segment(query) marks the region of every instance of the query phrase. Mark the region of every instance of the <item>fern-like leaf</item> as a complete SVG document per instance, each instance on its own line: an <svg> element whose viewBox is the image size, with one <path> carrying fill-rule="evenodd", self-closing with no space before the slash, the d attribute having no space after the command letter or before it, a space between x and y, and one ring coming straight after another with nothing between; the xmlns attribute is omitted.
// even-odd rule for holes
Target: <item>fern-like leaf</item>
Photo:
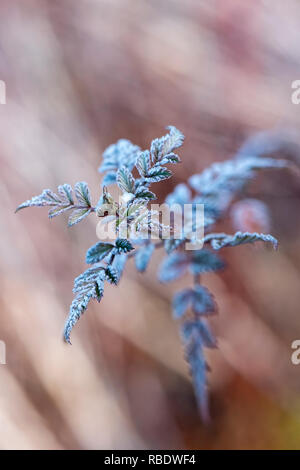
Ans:
<svg viewBox="0 0 300 470"><path fill-rule="evenodd" d="M60 200L58 196L52 191L49 189L45 189L40 195L36 196L35 195L32 199L28 200L21 204L17 207L16 212L17 212L22 209L29 207L37 207L52 206L56 206L60 204Z"/></svg>
<svg viewBox="0 0 300 470"><path fill-rule="evenodd" d="M180 183L166 199L167 204L181 206L190 205L190 217L184 217L184 225L180 239L165 239L165 226L155 219L156 212L148 208L148 202L157 198L150 188L151 184L171 178L172 173L165 165L179 163L181 158L174 151L182 145L184 138L183 134L173 126L169 126L167 135L152 141L150 150L141 151L139 147L124 139L108 147L103 154L103 161L99 171L104 174L103 191L96 208L92 207L90 193L87 183L79 182L74 186L75 197L71 185L65 184L58 187L57 194L48 189L20 205L16 211L32 206L48 206L50 219L70 210L69 225L74 225L95 211L105 225L112 220L118 237L114 243L100 241L87 250L86 261L92 266L75 279L73 291L75 295L64 329L64 338L69 344L72 329L85 311L92 299L100 301L103 295L105 281L115 285L120 281L127 259L131 257L134 247L130 240L135 243L137 250L133 253L137 270L144 272L156 247L163 245L167 254L159 269L159 278L162 283L176 280L189 271L193 275L194 285L176 293L173 299L173 317L180 321L181 334L196 393L198 406L204 420L209 421L207 386L207 366L204 355L204 348L216 348L216 340L205 317L216 313L217 308L213 295L200 284L200 275L222 269L225 265L214 250L259 241L270 242L276 249L278 241L269 234L244 232L238 232L233 235L222 233L213 233L208 229L227 213L228 208L259 170L271 168L283 168L290 165L285 161L261 156L262 149L271 152L278 144L267 145L266 135L251 141L231 160L215 164L189 179L190 187ZM206 248L196 251L184 251L183 243L192 238L196 228L196 210L198 204L204 204L205 213L204 222L205 235L202 240ZM106 185L116 183L123 193L118 203L108 192ZM144 234L148 234L150 228L162 241L156 244L142 240ZM134 178L132 172L135 166L140 176Z"/></svg>
<svg viewBox="0 0 300 470"><path fill-rule="evenodd" d="M272 244L275 250L278 246L278 240L269 234L261 234L254 232L255 233L245 232L237 232L233 235L230 235L223 233L210 234L204 237L204 242L210 242L213 249L218 250L224 247L231 246L235 246L248 243L253 243L259 241L268 242Z"/></svg>
<svg viewBox="0 0 300 470"><path fill-rule="evenodd" d="M147 243L142 247L138 249L135 255L135 263L136 267L139 272L144 272L146 269L149 263L155 247L152 243Z"/></svg>
<svg viewBox="0 0 300 470"><path fill-rule="evenodd" d="M182 183L178 185L177 185L172 193L168 195L166 199L166 203L170 205L177 204L182 205L187 204L191 202L191 191L187 185Z"/></svg>
<svg viewBox="0 0 300 470"><path fill-rule="evenodd" d="M116 176L118 186L119 186L122 191L130 193L134 193L135 186L135 182L133 177L130 171L127 167L124 166L117 171L117 178Z"/></svg>
<svg viewBox="0 0 300 470"><path fill-rule="evenodd" d="M76 197L78 201L78 204L86 208L90 208L91 206L91 201L90 192L87 183L83 182L79 182L75 184L75 191Z"/></svg>
<svg viewBox="0 0 300 470"><path fill-rule="evenodd" d="M116 267L111 266L107 266L107 267L105 270L106 279L112 284L113 284L117 285L119 281L120 277L119 273Z"/></svg>
<svg viewBox="0 0 300 470"><path fill-rule="evenodd" d="M169 133L166 135L158 139L154 139L151 144L151 148L150 150L151 156L153 163L159 162L160 161L174 150L182 145L184 138L183 134L173 126L168 126Z"/></svg>
<svg viewBox="0 0 300 470"><path fill-rule="evenodd" d="M223 261L214 253L206 249L201 249L203 250L195 251L191 256L191 260L189 266L191 273L195 275L200 274L217 271L223 269L225 265Z"/></svg>
<svg viewBox="0 0 300 470"><path fill-rule="evenodd" d="M143 199L149 201L154 200L156 199L156 195L146 187L145 186L141 186L137 188L135 194L135 198L139 199Z"/></svg>
<svg viewBox="0 0 300 470"><path fill-rule="evenodd" d="M145 181L148 183L159 182L168 179L172 176L172 172L168 169L164 167L160 166L153 166L148 172L147 176L145 177Z"/></svg>
<svg viewBox="0 0 300 470"><path fill-rule="evenodd" d="M165 258L159 269L158 277L161 282L168 282L173 281L184 275L187 270L188 266L188 260L189 262L188 256L184 253L173 252L169 256Z"/></svg>
<svg viewBox="0 0 300 470"><path fill-rule="evenodd" d="M85 218L91 213L91 209L90 209L78 208L80 209L75 209L70 216L68 220L68 226L70 227L75 225L80 222Z"/></svg>
<svg viewBox="0 0 300 470"><path fill-rule="evenodd" d="M24 208L31 207L42 207L46 206L50 207L48 214L50 219L62 214L68 211L73 210L68 222L68 226L73 226L82 220L95 210L91 205L90 194L87 183L84 182L80 182L75 184L75 194L77 199L77 203L74 202L72 187L68 184L65 184L58 186L58 195L49 189L44 190L39 196L36 196L20 205L16 210L16 212Z"/></svg>
<svg viewBox="0 0 300 470"><path fill-rule="evenodd" d="M150 154L149 150L147 150L145 151L140 153L136 163L136 167L141 177L146 177L150 168Z"/></svg>
<svg viewBox="0 0 300 470"><path fill-rule="evenodd" d="M124 253L120 253L122 254L117 254L114 258L111 264L112 267L116 276L116 283L118 283L119 282L122 275L128 258L126 254Z"/></svg>
<svg viewBox="0 0 300 470"><path fill-rule="evenodd" d="M188 363L194 386L198 407L201 414L202 418L206 423L210 421L208 402L207 381L207 375L208 367L205 358L203 348L205 344L202 337L201 331L198 327L196 322L184 322L181 328L181 334L185 350L185 356Z"/></svg>
<svg viewBox="0 0 300 470"><path fill-rule="evenodd" d="M110 243L104 242L99 242L89 248L86 254L86 263L89 264L94 264L99 262L109 255L112 250L114 249L114 245Z"/></svg>
<svg viewBox="0 0 300 470"><path fill-rule="evenodd" d="M179 319L191 308L194 314L198 316L208 315L216 312L216 304L212 295L204 286L197 285L193 288L188 288L181 291L175 294L173 301L173 315L175 319Z"/></svg>
<svg viewBox="0 0 300 470"><path fill-rule="evenodd" d="M74 282L74 287L73 291L76 295L71 305L68 317L65 324L64 331L64 338L67 343L71 344L70 338L71 332L73 328L87 308L91 300L96 299L99 303L103 295L105 275L103 267L98 266L89 269L76 278Z"/></svg>
<svg viewBox="0 0 300 470"><path fill-rule="evenodd" d="M133 250L134 248L129 240L125 239L117 239L115 245L116 248L118 253L127 253Z"/></svg>
<svg viewBox="0 0 300 470"><path fill-rule="evenodd" d="M125 166L130 170L132 170L136 161L137 156L141 149L137 146L133 144L127 139L121 139L116 143L111 145L104 151L103 156L103 161L99 169L99 173L110 172L110 179L112 183L115 182L112 175L115 174L118 169ZM106 184L111 184L107 179Z"/></svg>

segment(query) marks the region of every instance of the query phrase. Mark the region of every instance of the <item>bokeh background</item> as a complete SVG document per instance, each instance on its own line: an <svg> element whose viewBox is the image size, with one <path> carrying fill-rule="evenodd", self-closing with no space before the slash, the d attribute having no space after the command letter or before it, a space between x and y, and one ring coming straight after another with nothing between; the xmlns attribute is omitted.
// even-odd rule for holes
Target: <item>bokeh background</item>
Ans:
<svg viewBox="0 0 300 470"><path fill-rule="evenodd" d="M300 78L300 3L296 0L209 0L78 0L0 0L0 78L7 83L7 103L0 106L0 190L1 194L0 293L0 337L7 345L7 365L0 365L0 449L300 449L300 367L291 363L291 342L300 338L300 258L299 227L300 178L287 172L264 172L246 193L269 204L272 221L270 231L280 239L280 250L275 253L266 247L247 246L223 251L230 267L220 276L210 275L204 280L219 300L219 314L212 323L219 340L219 349L209 353L212 425L204 428L197 412L194 396L177 329L170 312L171 294L189 280L162 287L155 278L161 255L157 253L147 274L138 274L130 263L119 287L107 287L102 304L93 304L73 333L72 347L62 342L62 328L72 297L73 278L85 269L84 253L96 240L96 219L92 217L69 230L63 216L50 222L45 209L32 209L14 215L15 206L47 187L55 189L58 184L87 180L96 201L99 195L101 178L97 171L104 148L124 136L146 149L152 138L163 135L166 124L176 125L187 137L174 178L157 187L161 200L175 185L211 163L231 157L248 137L259 131L267 131L261 150L271 142L272 154L300 162L299 140L300 107L291 103L291 82ZM237 229L230 217L224 226L229 232Z"/></svg>

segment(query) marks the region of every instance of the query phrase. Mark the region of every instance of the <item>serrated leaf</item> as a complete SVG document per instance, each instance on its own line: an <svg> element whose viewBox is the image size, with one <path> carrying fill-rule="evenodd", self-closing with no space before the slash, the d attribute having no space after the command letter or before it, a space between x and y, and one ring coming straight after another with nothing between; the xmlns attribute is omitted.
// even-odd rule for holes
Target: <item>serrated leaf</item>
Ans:
<svg viewBox="0 0 300 470"><path fill-rule="evenodd" d="M120 276L119 272L117 271L116 267L111 266L107 266L107 267L105 270L106 279L112 284L117 284L119 280Z"/></svg>
<svg viewBox="0 0 300 470"><path fill-rule="evenodd" d="M185 274L188 266L188 256L184 253L179 253L173 252L172 254L165 258L163 262L160 267L158 275L160 282L169 282L179 278L180 277Z"/></svg>
<svg viewBox="0 0 300 470"><path fill-rule="evenodd" d="M166 155L161 159L163 160L160 160L160 164L163 165L170 163L175 164L179 163L181 161L179 156L177 154L173 153L170 153Z"/></svg>
<svg viewBox="0 0 300 470"><path fill-rule="evenodd" d="M91 213L91 209L85 208L87 209L75 209L70 216L68 222L68 226L70 227L75 225L81 221Z"/></svg>
<svg viewBox="0 0 300 470"><path fill-rule="evenodd" d="M154 163L159 162L162 158L171 153L174 149L179 147L182 145L184 138L183 134L173 126L168 126L169 133L166 135L158 139L155 139L152 141L150 151L152 160Z"/></svg>
<svg viewBox="0 0 300 470"><path fill-rule="evenodd" d="M16 212L23 208L33 206L49 206L50 208L48 215L50 219L62 214L70 210L74 209L74 210L70 218L70 225L77 223L90 213L92 209L87 204L86 198L83 203L82 195L84 192L84 197L87 198L89 194L88 188L85 187L86 183L78 183L75 191L79 200L80 205L84 205L89 211L89 212L82 211L82 207L78 208L74 203L72 188L69 184L65 184L58 186L58 194L48 189L44 190L41 195L32 198L19 206Z"/></svg>
<svg viewBox="0 0 300 470"><path fill-rule="evenodd" d="M94 265L81 274L75 279L74 284L73 293L79 293L83 290L88 286L96 282L101 278L104 282L105 276L104 270L103 266L95 265Z"/></svg>
<svg viewBox="0 0 300 470"><path fill-rule="evenodd" d="M60 201L59 197L52 191L49 189L45 189L41 194L30 199L26 201L18 206L15 212L17 212L23 208L32 207L54 206L58 204Z"/></svg>
<svg viewBox="0 0 300 470"><path fill-rule="evenodd" d="M127 211L127 217L129 217L129 218L137 216L139 213L140 215L140 211L145 211L145 215L147 210L146 208L147 202L147 200L141 199L136 199L128 206Z"/></svg>
<svg viewBox="0 0 300 470"><path fill-rule="evenodd" d="M213 313L217 312L216 311L216 305L213 297L211 293L204 287L199 285L194 288L193 292L192 303L192 308L195 314L200 315L205 315Z"/></svg>
<svg viewBox="0 0 300 470"><path fill-rule="evenodd" d="M157 199L156 195L147 188L145 187L140 187L136 190L135 194L135 198L140 199L150 200L154 200Z"/></svg>
<svg viewBox="0 0 300 470"><path fill-rule="evenodd" d="M204 347L211 348L217 348L217 343L216 339L213 334L207 321L203 318L199 318L195 320L186 320L183 324L184 336L188 338L195 334L201 338Z"/></svg>
<svg viewBox="0 0 300 470"><path fill-rule="evenodd" d="M117 280L116 278L117 283L118 283L123 273L127 259L127 255L124 253L116 255L111 265L111 266L115 271L117 274Z"/></svg>
<svg viewBox="0 0 300 470"><path fill-rule="evenodd" d="M179 319L185 314L187 310L191 308L195 314L200 316L205 315L211 314L216 312L216 305L213 297L209 291L205 287L201 286L196 286L192 288L185 289L175 294L173 301L173 314L174 318Z"/></svg>
<svg viewBox="0 0 300 470"><path fill-rule="evenodd" d="M103 295L104 283L105 275L103 269L98 267L97 269L91 268L86 271L76 278L74 282L74 292L76 295L71 305L68 317L65 324L64 331L64 338L67 343L71 344L70 338L71 332L73 328L87 308L90 301L93 299L100 301Z"/></svg>
<svg viewBox="0 0 300 470"><path fill-rule="evenodd" d="M112 250L114 247L114 245L110 243L103 242L99 242L89 248L86 254L86 263L88 264L92 264L97 263L104 259Z"/></svg>
<svg viewBox="0 0 300 470"><path fill-rule="evenodd" d="M175 149L180 147L183 143L184 139L184 135L177 129L173 126L167 126L168 131L169 129L169 133L166 137L165 141L163 145L162 152L163 155L169 154L171 152Z"/></svg>
<svg viewBox="0 0 300 470"><path fill-rule="evenodd" d="M68 206L63 206L59 205L49 210L48 215L50 219L62 214L69 210L73 208L73 206L72 205Z"/></svg>
<svg viewBox="0 0 300 470"><path fill-rule="evenodd" d="M118 170L116 180L117 178L117 183L118 185L122 191L130 193L134 193L135 185L135 181L130 171L125 167L123 167Z"/></svg>
<svg viewBox="0 0 300 470"><path fill-rule="evenodd" d="M162 143L162 139L156 138L151 143L150 151L152 162L155 163L160 159Z"/></svg>
<svg viewBox="0 0 300 470"><path fill-rule="evenodd" d="M157 182L165 180L171 177L172 176L172 172L168 169L164 167L158 166L153 166L149 171L147 177L145 177L145 181L149 183Z"/></svg>
<svg viewBox="0 0 300 470"><path fill-rule="evenodd" d="M122 167L122 166L126 166L131 171L136 161L137 156L141 149L126 139L121 139L116 143L111 145L104 151L103 156L103 163L99 168L99 172L102 173L108 171L116 170Z"/></svg>
<svg viewBox="0 0 300 470"><path fill-rule="evenodd" d="M175 319L177 319L181 318L192 304L193 294L193 290L191 289L185 289L181 291L177 293L176 293L173 299L173 315Z"/></svg>
<svg viewBox="0 0 300 470"><path fill-rule="evenodd" d="M136 267L139 272L144 272L149 264L150 260L155 248L153 244L151 243L147 243L142 247L138 249L135 255L135 263Z"/></svg>
<svg viewBox="0 0 300 470"><path fill-rule="evenodd" d="M277 239L272 236L268 234L264 234L245 232L237 232L233 235L228 235L223 233L211 234L205 236L204 241L209 241L213 249L218 250L224 247L231 246L235 246L248 243L253 243L257 241L271 242L275 250L278 245Z"/></svg>
<svg viewBox="0 0 300 470"><path fill-rule="evenodd" d="M203 350L204 343L202 337L197 328L191 328L189 323L186 328L186 324L183 324L181 330L182 337L185 349L185 356L189 366L191 375L193 379L194 386L198 407L202 417L205 422L209 422L210 420L208 405L207 382L207 373L208 369Z"/></svg>
<svg viewBox="0 0 300 470"><path fill-rule="evenodd" d="M196 251L192 254L190 263L189 268L192 274L199 274L211 272L214 272L218 270L223 269L225 265L223 261L214 253L205 249L201 249L203 250Z"/></svg>
<svg viewBox="0 0 300 470"><path fill-rule="evenodd" d="M86 207L90 207L91 205L90 192L87 183L83 182L79 182L75 184L75 194L79 204Z"/></svg>
<svg viewBox="0 0 300 470"><path fill-rule="evenodd" d="M219 212L218 219L226 211L234 198L254 177L257 171L264 169L284 168L289 166L289 162L282 160L278 160L270 158L265 158L254 156L245 156L237 158L219 163L213 163L210 167L205 169L201 174L197 174L190 177L189 182L192 188L202 195L212 200L216 206Z"/></svg>
<svg viewBox="0 0 300 470"><path fill-rule="evenodd" d="M104 177L102 181L102 185L104 186L108 186L112 184L116 183L116 172L108 172Z"/></svg>
<svg viewBox="0 0 300 470"><path fill-rule="evenodd" d="M136 163L136 167L141 177L143 177L147 176L147 174L150 168L150 154L149 150L148 150L141 152L138 158Z"/></svg>
<svg viewBox="0 0 300 470"><path fill-rule="evenodd" d="M73 191L71 185L67 184L63 184L63 185L58 186L58 193L60 197L60 200L61 204L68 206L70 205L74 205L73 195Z"/></svg>
<svg viewBox="0 0 300 470"><path fill-rule="evenodd" d="M129 240L125 239L117 239L115 245L119 253L127 253L133 250L134 248Z"/></svg>

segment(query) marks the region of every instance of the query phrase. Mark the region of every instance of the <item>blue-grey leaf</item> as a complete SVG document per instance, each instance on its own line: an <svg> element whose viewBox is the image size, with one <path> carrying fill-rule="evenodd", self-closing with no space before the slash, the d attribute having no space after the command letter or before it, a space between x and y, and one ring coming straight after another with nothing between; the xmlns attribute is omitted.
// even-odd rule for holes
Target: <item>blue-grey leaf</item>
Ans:
<svg viewBox="0 0 300 470"><path fill-rule="evenodd" d="M179 278L184 275L187 270L188 264L188 256L184 253L178 253L174 252L164 259L164 260L160 267L158 275L160 282L169 282Z"/></svg>
<svg viewBox="0 0 300 470"><path fill-rule="evenodd" d="M202 249L194 252L191 256L191 261L189 267L192 274L199 274L211 272L214 272L218 270L223 269L225 265L223 261L214 253L206 249Z"/></svg>
<svg viewBox="0 0 300 470"><path fill-rule="evenodd" d="M103 162L98 171L102 173L107 171L116 170L125 165L129 170L132 170L136 161L137 156L141 149L137 146L133 144L127 139L121 139L116 143L111 145L104 151L103 156Z"/></svg>
<svg viewBox="0 0 300 470"><path fill-rule="evenodd" d="M216 312L216 304L212 295L205 287L198 285L193 289L192 308L196 315L206 315L211 314Z"/></svg>
<svg viewBox="0 0 300 470"><path fill-rule="evenodd" d="M110 243L104 242L99 242L89 248L86 254L86 263L88 264L92 264L97 263L104 259L106 256L110 254L110 253L114 247L114 245Z"/></svg>
<svg viewBox="0 0 300 470"><path fill-rule="evenodd" d="M134 248L129 240L125 239L117 239L115 243L115 247L117 248L119 254L120 253L127 253L133 250Z"/></svg>
<svg viewBox="0 0 300 470"><path fill-rule="evenodd" d="M182 145L184 140L184 135L175 127L170 125L166 127L169 131L169 133L166 137L166 139L163 145L162 152L164 156L168 154L174 150L174 149L178 148Z"/></svg>
<svg viewBox="0 0 300 470"><path fill-rule="evenodd" d="M74 225L75 225L81 221L91 213L91 209L87 208L83 208L83 209L74 209L68 221L68 226L70 227Z"/></svg>
<svg viewBox="0 0 300 470"><path fill-rule="evenodd" d="M111 265L111 267L116 271L114 271L116 275L116 283L118 283L122 275L127 261L127 257L125 253L121 253L123 254L116 255Z"/></svg>
<svg viewBox="0 0 300 470"><path fill-rule="evenodd" d="M203 346L204 346L202 338L197 329L185 328L185 324L183 324L181 329L182 337L185 349L185 356L188 363L191 375L193 379L194 386L198 407L202 417L205 422L209 422L210 420L208 404L207 381L207 373L208 369L203 350Z"/></svg>
<svg viewBox="0 0 300 470"><path fill-rule="evenodd" d="M168 126L169 133L161 138L155 139L152 141L150 150L151 156L153 163L161 161L163 157L171 153L175 149L181 146L183 142L184 138L183 134L173 126Z"/></svg>
<svg viewBox="0 0 300 470"><path fill-rule="evenodd" d="M146 187L145 186L141 186L137 188L135 194L135 198L140 199L151 200L155 200L157 196Z"/></svg>
<svg viewBox="0 0 300 470"><path fill-rule="evenodd" d="M219 211L219 217L226 211L236 194L242 190L255 175L258 170L271 168L283 168L289 166L288 161L252 156L241 158L237 158L219 163L214 163L200 174L194 175L189 179L189 185L203 196L210 198L214 201Z"/></svg>
<svg viewBox="0 0 300 470"><path fill-rule="evenodd" d="M108 172L104 177L102 181L102 185L107 186L111 185L112 184L116 183L116 172Z"/></svg>
<svg viewBox="0 0 300 470"><path fill-rule="evenodd" d="M147 176L148 172L150 168L150 154L149 150L144 150L146 151L141 152L138 157L136 163L136 169L137 167L139 173L142 178L146 176Z"/></svg>
<svg viewBox="0 0 300 470"><path fill-rule="evenodd" d="M187 185L182 183L176 186L173 192L168 195L166 199L166 203L170 205L175 204L183 205L186 204L190 203L191 199L191 192Z"/></svg>
<svg viewBox="0 0 300 470"><path fill-rule="evenodd" d="M67 211L68 211L74 207L72 205L66 206L56 205L58 206L56 206L49 210L48 215L50 219L51 219L57 216L62 214Z"/></svg>
<svg viewBox="0 0 300 470"><path fill-rule="evenodd" d="M123 254L116 255L112 263L112 267L113 267L117 270L119 275L121 275L123 272L128 258L127 258L126 254L122 253Z"/></svg>
<svg viewBox="0 0 300 470"><path fill-rule="evenodd" d="M211 348L217 348L217 342L206 319L202 318L197 318L196 320L190 319L192 320L186 320L183 325L184 336L187 338L191 337L194 334L199 337L200 337L204 347Z"/></svg>
<svg viewBox="0 0 300 470"><path fill-rule="evenodd" d="M213 249L218 250L224 247L231 246L235 246L248 243L253 243L257 241L270 242L273 246L275 250L278 245L277 239L269 234L261 234L254 232L255 233L245 232L237 232L233 235L229 235L222 233L210 234L204 237L205 242L209 241Z"/></svg>
<svg viewBox="0 0 300 470"><path fill-rule="evenodd" d="M79 182L75 184L75 192L79 205L85 206L86 207L90 207L91 205L90 192L87 183L83 182Z"/></svg>
<svg viewBox="0 0 300 470"><path fill-rule="evenodd" d="M130 193L134 193L135 187L135 181L130 171L127 167L124 166L117 171L117 175L116 179L118 185L122 191Z"/></svg>
<svg viewBox="0 0 300 470"><path fill-rule="evenodd" d="M146 270L152 255L155 247L152 243L147 243L142 247L138 249L135 255L135 264L138 271L143 272Z"/></svg>
<svg viewBox="0 0 300 470"><path fill-rule="evenodd" d="M40 195L36 196L35 196L31 199L26 201L17 207L16 212L24 208L36 206L36 207L49 206L55 206L60 203L60 199L54 192L49 189L45 189Z"/></svg>
<svg viewBox="0 0 300 470"><path fill-rule="evenodd" d="M69 184L65 184L58 186L58 194L48 189L43 191L41 195L34 197L22 204L17 209L17 211L23 208L31 206L48 206L51 208L48 214L49 218L53 218L67 211L74 209L69 219L69 227L79 222L91 212L89 191L86 183L77 183L75 186L75 193L80 206L85 206L82 208L78 208L74 203L72 188Z"/></svg>
<svg viewBox="0 0 300 470"><path fill-rule="evenodd" d="M74 205L73 192L71 185L67 184L63 184L63 185L58 186L58 195L60 196L60 200L61 204L66 206L70 205Z"/></svg>
<svg viewBox="0 0 300 470"><path fill-rule="evenodd" d="M193 295L194 294L193 289L185 289L175 294L173 300L173 315L175 319L178 319L182 317L188 309L192 305Z"/></svg>
<svg viewBox="0 0 300 470"><path fill-rule="evenodd" d="M172 176L172 172L168 169L164 167L158 166L153 166L148 172L148 174L146 178L145 176L145 181L149 183L158 182L168 179Z"/></svg>
<svg viewBox="0 0 300 470"><path fill-rule="evenodd" d="M175 164L179 163L181 161L179 156L173 152L166 155L160 160L160 164L163 165L170 163Z"/></svg>
<svg viewBox="0 0 300 470"><path fill-rule="evenodd" d="M117 284L120 278L120 274L117 269L117 268L110 265L111 266L107 266L107 267L105 270L106 279L112 284Z"/></svg>
<svg viewBox="0 0 300 470"><path fill-rule="evenodd" d="M166 239L164 242L164 247L167 253L169 254L171 253L184 243L185 239L177 239L169 238L171 239Z"/></svg>
<svg viewBox="0 0 300 470"><path fill-rule="evenodd" d="M73 328L87 308L90 301L93 299L100 301L103 295L104 283L105 275L102 267L95 268L90 268L74 280L74 292L76 295L71 305L68 317L65 324L64 331L64 337L65 341L71 344L70 338L71 332Z"/></svg>
<svg viewBox="0 0 300 470"><path fill-rule="evenodd" d="M205 287L201 286L195 286L197 287L185 289L176 294L173 299L173 314L175 319L181 318L186 312L190 307L195 314L201 316L210 314L216 312L216 305L213 297L209 291Z"/></svg>

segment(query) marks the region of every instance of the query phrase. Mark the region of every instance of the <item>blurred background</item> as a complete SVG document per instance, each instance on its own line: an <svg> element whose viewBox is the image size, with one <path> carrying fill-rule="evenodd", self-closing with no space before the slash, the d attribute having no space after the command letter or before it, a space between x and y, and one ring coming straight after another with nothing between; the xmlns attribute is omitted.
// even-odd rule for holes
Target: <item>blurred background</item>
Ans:
<svg viewBox="0 0 300 470"><path fill-rule="evenodd" d="M202 1L196 0L28 0L0 1L0 78L7 86L6 104L0 106L1 219L0 268L0 337L7 345L7 365L0 365L0 449L300 449L300 367L291 363L291 342L300 338L300 241L300 179L288 172L264 172L248 190L246 197L256 197L267 204L271 213L270 232L281 240L278 253L266 247L246 246L224 251L229 267L221 276L208 275L204 282L216 294L220 313L212 322L220 348L207 354L212 370L209 376L212 420L211 427L204 427L199 416L177 328L170 315L170 301L173 291L189 283L188 279L163 288L155 279L161 254L157 253L146 275L138 274L130 262L118 288L108 286L101 304L92 304L73 332L71 348L62 342L62 330L72 297L73 278L85 269L85 250L96 241L96 218L91 218L69 230L64 216L49 222L46 209L31 209L14 215L15 206L48 187L55 190L58 184L87 180L95 201L99 198L101 177L97 171L104 148L124 136L146 149L153 138L163 135L166 124L176 125L187 137L181 152L182 164L177 166L174 178L156 188L162 200L175 185L214 162L231 157L248 137L259 131L270 131L261 145L272 146L272 154L299 162L300 106L291 103L291 83L300 78L300 3L296 0L225 0ZM238 217L228 218L223 228L233 233L243 221Z"/></svg>

